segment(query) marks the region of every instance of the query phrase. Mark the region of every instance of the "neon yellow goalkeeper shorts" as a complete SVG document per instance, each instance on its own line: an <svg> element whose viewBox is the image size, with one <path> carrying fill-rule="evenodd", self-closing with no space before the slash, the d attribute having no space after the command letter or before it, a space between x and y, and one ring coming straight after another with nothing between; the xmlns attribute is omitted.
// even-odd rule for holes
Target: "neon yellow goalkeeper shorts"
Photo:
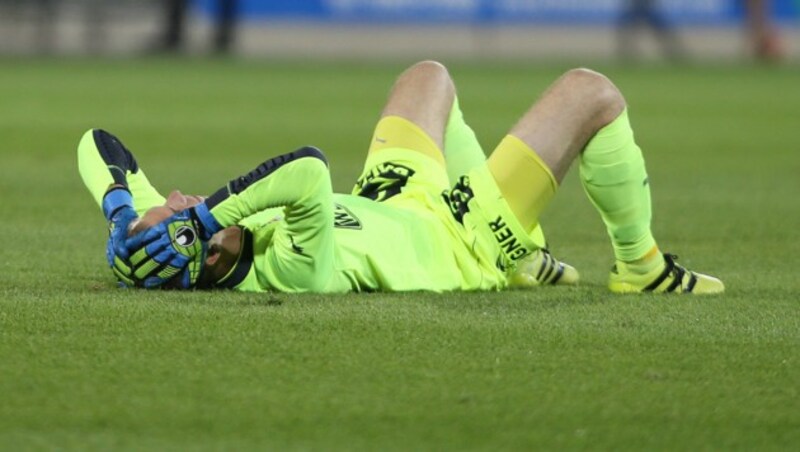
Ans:
<svg viewBox="0 0 800 452"><path fill-rule="evenodd" d="M456 261L455 271L460 273L460 286L449 289L472 290L500 289L507 286L506 274L516 261L537 248L511 211L485 165L480 167L461 177L454 186L450 186L442 152L433 140L418 126L401 117L389 116L381 119L376 128L365 167L353 190L353 194L372 199L387 205L417 213L421 221L426 221L435 230L416 232L427 235L417 240L428 241L430 236L447 237L450 242L438 252L453 253L449 256L431 256L431 262L398 262L397 265L422 265L432 269ZM438 221L428 221L432 216Z"/></svg>

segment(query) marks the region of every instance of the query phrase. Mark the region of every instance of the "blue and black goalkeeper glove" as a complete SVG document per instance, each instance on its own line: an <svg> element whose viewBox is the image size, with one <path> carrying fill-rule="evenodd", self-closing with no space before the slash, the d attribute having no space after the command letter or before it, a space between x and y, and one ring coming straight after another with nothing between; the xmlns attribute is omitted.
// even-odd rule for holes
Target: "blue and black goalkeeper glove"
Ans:
<svg viewBox="0 0 800 452"><path fill-rule="evenodd" d="M222 228L210 214L204 203L179 212L162 222L126 240L126 246L131 253L130 262L133 268L133 277L142 282L145 288L159 288L180 274L177 280L178 287L186 289L195 287L202 271L207 250L207 242L211 236Z"/></svg>
<svg viewBox="0 0 800 452"><path fill-rule="evenodd" d="M130 265L128 261L129 255L126 243L130 224L139 217L133 207L131 194L125 187L114 187L106 193L103 199L102 206L104 214L109 223L109 237L106 248L106 256L108 263L118 280L120 285L126 287L131 287L135 286Z"/></svg>

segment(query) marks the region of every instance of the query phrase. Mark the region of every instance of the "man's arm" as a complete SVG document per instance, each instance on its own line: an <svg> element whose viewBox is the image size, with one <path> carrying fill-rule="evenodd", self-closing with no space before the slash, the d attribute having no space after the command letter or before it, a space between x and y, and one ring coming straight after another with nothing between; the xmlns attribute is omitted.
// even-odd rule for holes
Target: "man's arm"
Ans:
<svg viewBox="0 0 800 452"><path fill-rule="evenodd" d="M100 129L92 129L85 133L78 146L78 168L85 185L96 202L101 208L105 217L109 224L109 237L106 250L107 261L121 283L126 286L132 286L136 284L131 277L131 269L127 262L128 254L125 244L129 225L143 212L154 205L163 203L163 197L152 187L130 151L114 136Z"/></svg>
<svg viewBox="0 0 800 452"><path fill-rule="evenodd" d="M202 240L207 240L215 233L265 209L283 206L285 226L277 230L267 251L268 264L265 276L270 285L279 290L308 291L321 291L331 274L333 262L333 213L332 190L326 159L319 149L306 147L266 161L249 173L231 181L200 204L176 215L182 222L187 218L194 219L198 235ZM150 256L155 256L164 250L150 245L158 242L168 244L169 220L129 241L130 250L151 246Z"/></svg>
<svg viewBox="0 0 800 452"><path fill-rule="evenodd" d="M277 230L267 251L266 279L278 290L309 291L321 291L329 278L333 267L333 206L330 176L325 157L317 148L305 147L294 152L270 159L249 173L232 181L207 199L204 204L198 207L198 215L202 220L210 216L222 227L232 226L247 217L269 208L283 206L285 227Z"/></svg>
<svg viewBox="0 0 800 452"><path fill-rule="evenodd" d="M166 201L150 183L131 152L114 136L100 129L93 129L86 132L83 136L78 147L78 164L80 173L85 185L91 194L98 206L102 208L103 198L111 185L127 189L131 194L136 212L140 216L151 207L162 204Z"/></svg>

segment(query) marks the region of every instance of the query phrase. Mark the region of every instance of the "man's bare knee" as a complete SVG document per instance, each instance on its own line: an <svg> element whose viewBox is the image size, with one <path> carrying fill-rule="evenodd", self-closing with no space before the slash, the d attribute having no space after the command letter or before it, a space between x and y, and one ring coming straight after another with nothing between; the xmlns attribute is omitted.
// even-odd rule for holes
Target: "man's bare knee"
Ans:
<svg viewBox="0 0 800 452"><path fill-rule="evenodd" d="M423 80L429 83L445 85L451 90L453 87L453 82L447 69L444 65L436 61L430 60L425 60L414 64L405 71L401 76L399 81L406 79L412 79L418 81Z"/></svg>
<svg viewBox="0 0 800 452"><path fill-rule="evenodd" d="M408 120L415 124L431 137L438 146L442 149L444 140L444 130L452 107L455 94L455 87L447 69L440 63L433 61L422 61L413 65L403 72L395 83L381 116L399 116Z"/></svg>
<svg viewBox="0 0 800 452"><path fill-rule="evenodd" d="M583 149L588 141L602 128L618 117L625 107L625 102L620 92L608 78L597 72L581 68L568 71L553 83L522 119L511 130L511 134L521 139L538 154L552 172L558 181L562 180L572 162Z"/></svg>
<svg viewBox="0 0 800 452"><path fill-rule="evenodd" d="M440 72L446 74L448 74L447 68L441 63L437 61L433 60L423 60L416 63L409 67L407 71L417 70L421 71Z"/></svg>
<svg viewBox="0 0 800 452"><path fill-rule="evenodd" d="M581 96L583 105L590 110L598 128L610 123L624 110L626 104L624 98L613 82L601 73L585 68L578 68L567 71L560 80L568 85L569 89Z"/></svg>

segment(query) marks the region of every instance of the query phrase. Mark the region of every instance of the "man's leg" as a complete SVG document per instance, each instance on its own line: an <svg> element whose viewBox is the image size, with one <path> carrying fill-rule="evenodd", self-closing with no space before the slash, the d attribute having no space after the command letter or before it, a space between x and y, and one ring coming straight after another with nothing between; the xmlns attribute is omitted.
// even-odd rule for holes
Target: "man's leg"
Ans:
<svg viewBox="0 0 800 452"><path fill-rule="evenodd" d="M168 51L176 51L180 50L184 40L185 24L188 7L189 5L188 0L167 0L165 7L165 19L162 42L163 50Z"/></svg>
<svg viewBox="0 0 800 452"><path fill-rule="evenodd" d="M764 0L744 0L749 37L755 57L763 61L777 61L783 58L785 52L779 35L771 22L771 14L769 2Z"/></svg>
<svg viewBox="0 0 800 452"><path fill-rule="evenodd" d="M473 131L466 123L459 107L454 84L446 68L437 62L426 61L413 65L400 76L394 85L377 127L370 150L370 154L393 148L401 141L409 148L419 151L438 161L446 167L450 184L471 170L486 163L483 151ZM579 278L578 272L572 266L560 262L547 252L537 251L518 265L516 270L508 277L514 287L528 287L546 284L576 284ZM426 137L413 137L413 131L398 124L398 119L415 124L432 139L434 143L426 142ZM543 247L546 241L540 227L536 226L526 230L537 246ZM409 144L411 138L419 144Z"/></svg>
<svg viewBox="0 0 800 452"><path fill-rule="evenodd" d="M456 183L460 177L468 173L473 169L485 164L486 155L473 130L465 121L457 95L453 100L445 131L444 142L444 151L448 176L451 184Z"/></svg>
<svg viewBox="0 0 800 452"><path fill-rule="evenodd" d="M440 150L444 148L445 128L455 95L455 90L451 79L447 71L441 64L431 61L424 61L414 65L402 73L394 85L381 115L382 120L389 117L399 117L411 122L420 128L429 136ZM444 163L444 157L440 151L438 155L429 156ZM380 140L380 136L375 139Z"/></svg>
<svg viewBox="0 0 800 452"><path fill-rule="evenodd" d="M636 144L628 121L625 101L620 92L606 77L586 69L576 69L568 72L552 85L500 143L488 161L488 167L510 207L525 228L532 228L564 177L572 161L581 156L580 176L586 192L605 222L618 261L610 279L610 288L617 292L653 291L711 293L723 291L723 285L719 280L682 269L670 256L662 257L650 230L650 197L648 180L641 152Z"/></svg>
<svg viewBox="0 0 800 452"><path fill-rule="evenodd" d="M423 61L412 66L402 73L394 84L374 131L363 172L353 190L353 194L379 201L385 201L404 191L417 190L438 194L449 187L442 150L444 137L444 131L454 94L454 88L445 68L440 64L430 61Z"/></svg>
<svg viewBox="0 0 800 452"><path fill-rule="evenodd" d="M221 54L228 53L231 49L235 36L236 27L239 4L238 0L218 0L217 5L218 9L217 14L218 14L217 21L215 25L214 38L213 42L215 51Z"/></svg>
<svg viewBox="0 0 800 452"><path fill-rule="evenodd" d="M468 174L472 170L482 166L486 163L486 156L472 128L466 122L457 97L455 94L445 131L444 142L444 151L448 176L451 185L455 184L461 176ZM538 223L530 233L530 238L539 249L519 262L516 269L509 275L509 281L512 287L519 288L533 287L548 284L576 284L579 279L579 274L575 268L554 258L547 249L547 242L541 227Z"/></svg>

